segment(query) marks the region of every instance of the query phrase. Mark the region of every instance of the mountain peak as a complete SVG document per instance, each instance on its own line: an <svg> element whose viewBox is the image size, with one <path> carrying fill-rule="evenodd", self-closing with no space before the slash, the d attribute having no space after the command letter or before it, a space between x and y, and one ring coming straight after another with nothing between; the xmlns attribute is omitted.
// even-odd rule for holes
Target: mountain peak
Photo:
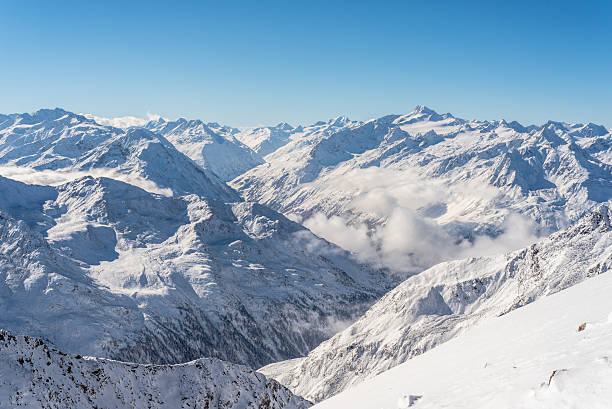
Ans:
<svg viewBox="0 0 612 409"><path fill-rule="evenodd" d="M282 121L284 122L279 122L274 128L281 130L290 130L294 129L293 126L292 126L286 122Z"/></svg>
<svg viewBox="0 0 612 409"><path fill-rule="evenodd" d="M79 115L73 113L60 108L48 109L50 108L43 108L31 113L18 114L17 117L21 117L23 122L32 123L42 122L47 121L53 121L61 118L67 115L71 117L78 117Z"/></svg>
<svg viewBox="0 0 612 409"><path fill-rule="evenodd" d="M344 116L339 116L330 120L329 122L331 125L340 126L350 122L350 120L348 117Z"/></svg>
<svg viewBox="0 0 612 409"><path fill-rule="evenodd" d="M412 112L412 114L416 114L433 115L437 115L439 114L435 111L423 105L417 105Z"/></svg>

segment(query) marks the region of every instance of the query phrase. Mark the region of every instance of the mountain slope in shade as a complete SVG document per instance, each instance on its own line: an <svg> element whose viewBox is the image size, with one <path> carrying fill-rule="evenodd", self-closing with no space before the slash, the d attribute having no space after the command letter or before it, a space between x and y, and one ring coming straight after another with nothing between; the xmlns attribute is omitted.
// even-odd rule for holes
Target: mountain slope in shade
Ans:
<svg viewBox="0 0 612 409"><path fill-rule="evenodd" d="M38 171L45 171L50 174L54 171L59 171L68 179L70 172L76 172L77 176L89 173L98 176L119 174L126 181L132 176L148 180L160 188L168 190L178 195L192 193L224 201L239 201L240 197L214 174L207 173L179 151L163 137L143 129L133 128L125 130L97 124L93 120L59 109L38 111L33 114L16 114L8 116L0 124L0 165L34 169Z"/></svg>
<svg viewBox="0 0 612 409"><path fill-rule="evenodd" d="M535 235L544 236L563 228L576 221L597 204L612 200L612 168L610 164L612 138L606 128L592 124L571 124L549 122L541 126L523 126L515 122L463 120L448 114L441 115L421 105L408 115L390 115L304 139L296 138L266 157L267 163L254 168L232 181L231 185L248 199L261 202L285 214L295 215L316 233L350 250L375 254L367 260L396 269L404 267L408 273L418 272L438 262L467 256L467 249L480 239L488 240L502 236L517 217L523 219ZM404 240L392 231L394 226L405 225ZM355 245L354 232L361 232L361 240L369 245ZM433 258L427 249L440 243L438 255ZM347 226L339 232L340 220ZM425 242L422 247L415 246L414 242ZM413 255L396 258L397 253Z"/></svg>
<svg viewBox="0 0 612 409"><path fill-rule="evenodd" d="M57 187L33 186L0 177L0 190L12 194L0 196L0 312L0 326L15 333L44 337L65 351L137 362L176 363L209 356L257 367L271 362L303 355L333 334L341 323L354 319L394 284L385 274L354 262L346 252L320 239L301 226L263 206L248 202L228 204L193 195L178 197L163 197L113 179L85 177Z"/></svg>
<svg viewBox="0 0 612 409"><path fill-rule="evenodd" d="M167 138L179 150L203 168L213 172L225 181L231 180L250 169L265 162L259 155L234 136L238 131L232 128L214 123L205 123L199 120L187 120L182 118L176 121L167 122L162 119L150 122L144 127Z"/></svg>
<svg viewBox="0 0 612 409"><path fill-rule="evenodd" d="M419 409L455 408L460 409L607 409L612 401L612 296L612 275L608 272L521 308L499 317L488 318L463 334L374 378L345 391L315 406L321 409L364 409L379 408L388 409L413 407Z"/></svg>
<svg viewBox="0 0 612 409"><path fill-rule="evenodd" d="M88 408L97 407L110 408L186 408L269 409L302 409L312 405L308 402L293 395L279 384L245 367L231 364L215 359L202 359L178 365L144 365L66 354L46 344L42 339L24 336L15 336L6 331L0 330L0 408Z"/></svg>
<svg viewBox="0 0 612 409"><path fill-rule="evenodd" d="M567 288L590 277L606 272L612 267L612 212L603 204L598 210L591 213L569 228L525 249L499 256L475 258L442 263L408 279L384 296L362 317L346 329L320 345L304 358L269 365L260 371L278 380L298 394L314 401L320 401L402 363L452 338L484 319L504 314L540 298Z"/></svg>

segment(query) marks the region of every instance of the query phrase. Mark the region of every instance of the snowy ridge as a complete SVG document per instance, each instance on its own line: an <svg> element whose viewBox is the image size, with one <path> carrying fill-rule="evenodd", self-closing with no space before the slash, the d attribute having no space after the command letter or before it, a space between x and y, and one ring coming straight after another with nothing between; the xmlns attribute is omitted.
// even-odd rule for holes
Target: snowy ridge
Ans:
<svg viewBox="0 0 612 409"><path fill-rule="evenodd" d="M17 194L0 197L0 310L0 326L12 332L44 337L65 351L136 362L177 363L208 356L257 367L271 362L303 355L334 333L339 325L361 314L394 284L385 274L354 262L346 252L320 239L301 226L262 205L246 202L227 204L194 195L178 197L163 197L113 179L85 177L57 187L33 186L0 177L0 191Z"/></svg>
<svg viewBox="0 0 612 409"><path fill-rule="evenodd" d="M207 358L178 365L144 365L66 354L46 344L42 339L25 336L15 336L5 330L0 330L0 408L90 408L94 407L113 408L190 408L263 409L302 409L312 405L308 402L293 395L284 387L245 367Z"/></svg>
<svg viewBox="0 0 612 409"><path fill-rule="evenodd" d="M602 205L598 210L590 213L573 226L525 249L499 256L475 258L442 263L408 279L388 293L355 323L319 346L304 358L269 365L260 371L289 387L293 392L312 400L319 401L406 361L454 337L481 320L506 313L547 295L558 292L588 278L605 272L612 267L612 213L608 207Z"/></svg>

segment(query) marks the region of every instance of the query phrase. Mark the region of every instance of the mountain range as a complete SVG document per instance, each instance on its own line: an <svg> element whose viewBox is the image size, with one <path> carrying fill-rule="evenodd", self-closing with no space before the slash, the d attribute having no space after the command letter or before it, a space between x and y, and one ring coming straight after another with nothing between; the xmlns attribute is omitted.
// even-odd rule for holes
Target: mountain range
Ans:
<svg viewBox="0 0 612 409"><path fill-rule="evenodd" d="M92 357L83 373L88 388L102 387L94 372L107 367L122 378L130 365L107 359L138 363L143 378L130 378L131 390L152 387L149 397L161 388L150 364L165 365L160 371L175 371L175 365L206 358L205 364L188 363L179 370L197 374L204 366L231 373L249 391L270 391L262 375L246 375L236 364L257 368L306 399L318 402L449 342L470 329L607 271L612 258L609 205L612 199L612 140L610 131L599 125L555 122L526 126L516 122L465 120L418 105L411 113L357 122L342 116L310 125L239 128L198 120L160 118L123 128L99 124L92 115L78 115L61 109L44 109L31 114L0 115L0 327L19 347L6 343L1 352L6 360L34 347L23 336L42 338L49 348ZM7 386L40 396L58 391L33 381ZM299 407L308 403L282 391L276 407ZM216 403L221 389L210 386L215 376L196 376ZM65 377L54 359L45 377ZM192 389L180 391L182 398L205 399ZM77 402L89 401L94 395L79 392ZM247 407L245 401L233 401L227 407ZM110 389L105 399L120 392ZM163 408L167 401L151 404Z"/></svg>

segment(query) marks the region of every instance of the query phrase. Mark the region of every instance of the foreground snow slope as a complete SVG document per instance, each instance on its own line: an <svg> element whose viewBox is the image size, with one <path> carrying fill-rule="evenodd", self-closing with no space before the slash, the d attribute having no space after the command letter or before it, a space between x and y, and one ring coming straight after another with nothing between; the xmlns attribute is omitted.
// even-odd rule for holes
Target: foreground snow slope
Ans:
<svg viewBox="0 0 612 409"><path fill-rule="evenodd" d="M413 407L417 409L461 408L472 409L609 409L612 401L612 274L606 273L501 316L488 318L464 334L376 377L314 406L319 409L388 409ZM409 407L410 395L421 397ZM579 331L581 324L586 324L584 330Z"/></svg>
<svg viewBox="0 0 612 409"><path fill-rule="evenodd" d="M179 365L142 365L66 354L46 344L42 339L14 335L0 329L0 408L62 408L85 409L97 407L110 409L169 408L282 409L300 409L309 407L310 403L293 395L284 387L245 367L231 364L215 359L202 359Z"/></svg>
<svg viewBox="0 0 612 409"><path fill-rule="evenodd" d="M276 361L303 355L337 331L339 325L361 314L393 284L380 272L354 262L345 251L320 239L301 226L262 205L246 202L228 204L195 195L165 197L113 179L84 177L56 187L29 185L0 177L0 326L16 334L44 337L66 351L136 362L177 363L208 356L257 367Z"/></svg>
<svg viewBox="0 0 612 409"><path fill-rule="evenodd" d="M574 225L522 250L499 256L474 258L442 263L408 279L384 296L362 317L348 328L321 344L306 357L269 365L261 370L290 388L295 393L314 401L329 397L406 361L456 336L482 320L504 314L540 298L567 288L588 278L608 271L612 266L612 211L602 204L599 209L587 215Z"/></svg>

